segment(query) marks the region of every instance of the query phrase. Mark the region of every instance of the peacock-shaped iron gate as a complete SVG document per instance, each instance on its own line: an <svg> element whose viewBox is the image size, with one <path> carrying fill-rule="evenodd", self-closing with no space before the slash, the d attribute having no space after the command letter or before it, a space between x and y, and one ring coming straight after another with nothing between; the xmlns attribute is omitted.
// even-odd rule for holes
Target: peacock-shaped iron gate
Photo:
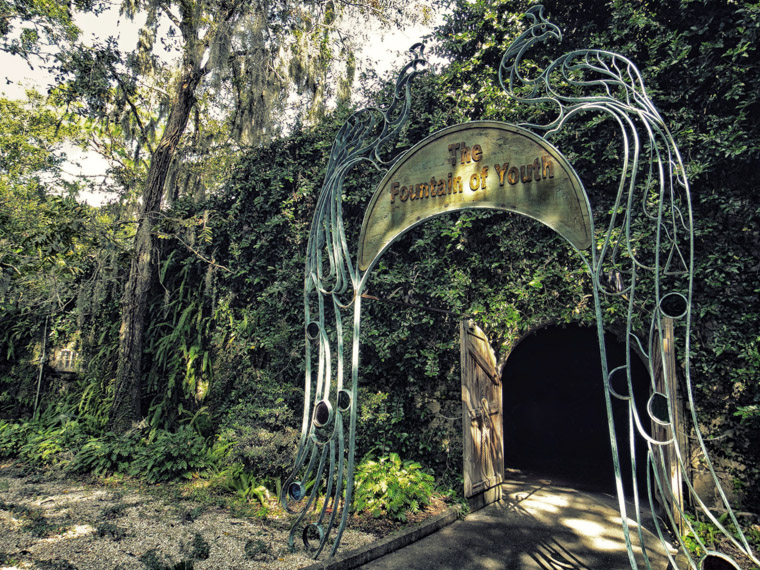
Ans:
<svg viewBox="0 0 760 570"><path fill-rule="evenodd" d="M637 533L644 546L642 505L647 503L655 513L655 495L659 496L663 521L652 519L661 542L669 541L668 528L682 528L678 535L700 540L677 497L685 491L689 504L723 533L738 551L760 566L741 529L708 456L695 413L690 377L689 354L693 281L693 229L689 186L679 151L667 127L646 92L641 76L634 63L619 54L597 49L574 50L554 60L540 73L528 79L520 72L523 55L536 43L563 38L559 28L545 19L542 6L533 6L526 14L530 27L507 48L498 70L502 88L519 103L544 106L550 119L543 124L519 125L549 138L581 113L600 113L618 124L624 150L618 188L606 230L597 234L590 222L595 244L584 250L573 246L591 276L619 510L631 567L638 568L630 533ZM342 195L345 176L353 166L365 160L379 169L388 169L401 155L383 161L380 150L402 129L410 114L412 80L427 66L421 43L411 48L411 60L398 75L392 102L387 109L367 108L352 114L336 136L311 227L304 278L305 342L305 396L301 434L293 471L283 487L281 502L287 511L297 515L288 540L292 549L298 535L316 559L331 541L330 557L337 552L352 503L354 477L361 301L374 261L363 272L351 259L342 218ZM672 368L663 367L665 328L676 322L675 345L683 359L683 375L694 434L727 516L717 517L698 495L688 476L674 482L666 474L665 464L674 461L685 475L689 460L674 428ZM620 457L612 414L612 398L628 401L628 420L647 445L647 494L640 496L636 482L636 453ZM604 338L604 302L611 295L627 299L626 332L629 339L626 365L608 369ZM631 344L644 359L652 381L646 419L639 416L631 380ZM736 560L699 542L704 555L696 561L679 537L681 557L692 568L709 568L716 561L739 569ZM643 223L654 229L654 248L635 242L635 229ZM624 489L620 462L631 461L634 484L629 497ZM642 548L645 567L652 570L646 548ZM665 383L655 384L657 373L666 375ZM674 554L668 553L672 567L679 567Z"/></svg>

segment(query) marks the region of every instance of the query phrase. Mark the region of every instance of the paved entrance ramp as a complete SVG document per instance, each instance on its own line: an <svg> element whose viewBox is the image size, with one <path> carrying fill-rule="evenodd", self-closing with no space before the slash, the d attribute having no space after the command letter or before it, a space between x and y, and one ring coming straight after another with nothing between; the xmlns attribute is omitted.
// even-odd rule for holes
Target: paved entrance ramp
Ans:
<svg viewBox="0 0 760 570"><path fill-rule="evenodd" d="M504 500L488 506L413 544L361 566L366 569L410 570L431 569L466 570L470 569L547 570L623 570L631 568L615 500L610 495L581 491L544 479L527 479L523 481L507 481L504 485ZM646 555L653 570L669 569L668 559L658 538L646 529L642 529L647 545ZM635 521L630 521L637 563L640 568L646 568Z"/></svg>

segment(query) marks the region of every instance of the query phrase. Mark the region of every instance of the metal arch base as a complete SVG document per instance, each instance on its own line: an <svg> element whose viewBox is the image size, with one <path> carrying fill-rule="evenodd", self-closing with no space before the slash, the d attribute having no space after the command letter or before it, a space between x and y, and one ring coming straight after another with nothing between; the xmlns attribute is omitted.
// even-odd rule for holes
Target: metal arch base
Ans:
<svg viewBox="0 0 760 570"><path fill-rule="evenodd" d="M520 74L521 59L534 43L563 37L559 28L544 18L542 6L533 6L526 14L531 26L507 48L499 68L500 84L510 96L526 104L545 106L555 111L555 118L545 124L519 125L551 137L582 112L601 113L617 123L625 152L614 206L605 230L596 232L597 247L577 251L591 277L605 387L610 442L612 447L619 507L631 568L640 568L633 554L631 532L639 532L646 569L651 570L642 533L629 527L628 518L634 518L642 529L640 505L647 500L653 507L656 494L666 499L665 514L672 528L682 521L688 533L697 534L674 498L679 491L661 472L666 452L676 460L685 474L687 460L673 429L674 394L667 388L673 372L664 368L666 392L653 391L648 418L639 417L632 393L629 349L626 366L608 371L604 338L604 303L609 294L627 298L626 332L631 342L636 344L654 379L657 364L665 360L663 341L669 321L677 323L676 347L684 359L688 403L699 445L736 535L702 502L687 477L681 482L692 504L730 540L733 546L759 566L760 562L750 548L716 476L698 428L689 373L689 333L692 321L693 241L691 197L682 160L670 132L646 93L641 75L634 64L621 55L601 50L575 50L556 59L539 75L529 80ZM410 112L410 83L426 66L421 44L412 48L412 59L399 73L392 102L387 109L367 108L351 115L336 137L311 228L304 279L305 333L305 398L299 447L293 470L283 488L281 500L285 510L298 515L288 538L292 549L298 536L316 559L332 539L330 557L337 552L352 503L361 309L361 297L372 267L363 272L354 265L345 239L341 200L344 177L352 167L364 160L379 168L389 168L399 156L385 162L379 156L380 149L405 124ZM621 461L635 462L635 456L620 458L611 410L612 397L628 399L629 419L647 443L649 468L647 497L641 497L633 485L634 512L629 512L621 474ZM728 553L719 553L700 543L707 555L695 561L681 540L679 547L688 568L702 569L712 557L740 568ZM644 223L655 229L654 253L644 260L633 237L633 226ZM624 373L628 389L627 395L613 390L612 377ZM634 330L634 320L648 322L648 335L642 339ZM644 428L653 421L661 426L664 437L655 437ZM616 286L612 292L603 285L611 275ZM659 539L665 543L666 528L659 526ZM669 554L672 567L679 567L675 557ZM350 357L344 350L350 341Z"/></svg>

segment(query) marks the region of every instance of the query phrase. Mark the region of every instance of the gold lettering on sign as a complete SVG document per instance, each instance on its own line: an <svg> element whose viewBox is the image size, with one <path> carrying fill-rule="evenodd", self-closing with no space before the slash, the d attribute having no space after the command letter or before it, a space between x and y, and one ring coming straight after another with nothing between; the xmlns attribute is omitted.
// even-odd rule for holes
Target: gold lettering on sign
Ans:
<svg viewBox="0 0 760 570"><path fill-rule="evenodd" d="M466 146L465 142L460 143L460 164L466 164L471 162L471 149Z"/></svg>
<svg viewBox="0 0 760 570"><path fill-rule="evenodd" d="M520 167L521 173L521 182L526 183L532 182L533 178L532 177L532 165L524 165Z"/></svg>
<svg viewBox="0 0 760 570"><path fill-rule="evenodd" d="M397 197L400 202L411 201L461 193L463 189L462 177L449 172L446 179L432 176L429 181L406 185L402 185L400 181L393 181L389 189L390 203L395 204ZM554 166L551 156L543 155L534 159L532 163L517 165L511 165L509 161L493 164L498 176L498 185L502 187L507 183L512 186L519 184L528 184L542 181L548 178L554 178ZM453 166L481 162L484 156L482 147L479 143L468 147L465 141L457 143L452 143L447 146L448 154L446 161ZM479 170L472 173L469 178L469 187L471 191L486 191L489 166L482 166Z"/></svg>
<svg viewBox="0 0 760 570"><path fill-rule="evenodd" d="M456 152L459 148L459 143L453 143L448 145L449 156L448 160L453 167L456 163Z"/></svg>
<svg viewBox="0 0 760 570"><path fill-rule="evenodd" d="M397 182L393 182L391 186L390 195L391 193L391 203L394 203L395 199L395 198L399 193L399 188L400 184Z"/></svg>
<svg viewBox="0 0 760 570"><path fill-rule="evenodd" d="M553 165L551 161L551 157L547 156L543 156L543 171L542 178L547 178L547 171L549 178L554 178L554 174Z"/></svg>
<svg viewBox="0 0 760 570"><path fill-rule="evenodd" d="M502 186L504 185L504 178L508 168L509 168L509 162L505 162L501 167L498 163L494 165L495 170L496 170L499 177L499 185Z"/></svg>
<svg viewBox="0 0 760 570"><path fill-rule="evenodd" d="M460 143L450 143L447 148L449 154L447 160L452 166L455 166L457 162L457 153L459 153L459 162L462 166L471 162L479 162L483 156L483 151L480 144L475 144L469 148L464 140Z"/></svg>

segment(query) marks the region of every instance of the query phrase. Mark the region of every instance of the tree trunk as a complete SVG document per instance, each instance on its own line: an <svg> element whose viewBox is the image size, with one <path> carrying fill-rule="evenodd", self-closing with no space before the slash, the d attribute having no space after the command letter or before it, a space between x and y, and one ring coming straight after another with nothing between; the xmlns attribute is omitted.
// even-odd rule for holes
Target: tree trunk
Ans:
<svg viewBox="0 0 760 570"><path fill-rule="evenodd" d="M118 365L114 398L109 419L110 429L115 432L122 433L132 428L133 424L141 420L143 337L151 278L154 267L153 253L154 245L153 225L160 210L165 180L171 163L195 102L195 93L203 74L199 69L192 69L184 74L179 83L175 100L162 137L152 157L143 193L135 241L135 249L122 302L122 320L120 329Z"/></svg>

